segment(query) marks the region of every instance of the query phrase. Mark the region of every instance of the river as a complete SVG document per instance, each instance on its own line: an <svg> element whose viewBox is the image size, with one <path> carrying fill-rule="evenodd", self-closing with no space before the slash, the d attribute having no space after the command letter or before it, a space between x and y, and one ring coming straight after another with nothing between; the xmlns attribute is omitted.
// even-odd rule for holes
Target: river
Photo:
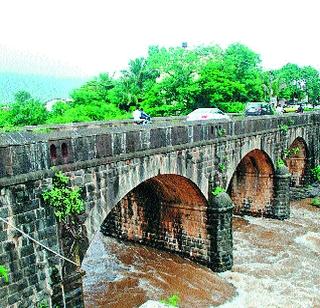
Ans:
<svg viewBox="0 0 320 308"><path fill-rule="evenodd" d="M299 201L291 202L291 216L289 220L281 221L270 219L245 216L241 217L235 216L233 221L234 233L234 265L231 271L217 274L207 268L175 255L135 244L126 243L98 234L88 251L82 267L86 272L84 279L85 305L91 308L95 307L126 308L137 307L149 299L160 300L177 293L181 299L180 307L218 307L222 308L241 307L320 307L320 210L310 205L310 199Z"/></svg>

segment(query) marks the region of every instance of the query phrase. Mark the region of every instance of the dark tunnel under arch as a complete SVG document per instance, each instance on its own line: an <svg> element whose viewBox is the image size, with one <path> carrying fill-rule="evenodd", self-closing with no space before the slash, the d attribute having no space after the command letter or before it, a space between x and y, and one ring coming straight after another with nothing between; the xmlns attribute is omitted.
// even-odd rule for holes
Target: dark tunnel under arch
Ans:
<svg viewBox="0 0 320 308"><path fill-rule="evenodd" d="M129 192L111 211L101 226L101 230L103 234L141 243L176 252L194 259L202 260L204 255L208 255L207 248L208 235L206 222L208 202L198 187L190 180L182 176L171 174L165 174L151 178L140 184Z"/></svg>
<svg viewBox="0 0 320 308"><path fill-rule="evenodd" d="M234 204L234 213L239 214L247 214L255 216L264 216L269 213L272 207L274 196L274 167L272 162L268 155L264 151L257 149L250 151L245 157L244 156L238 165L232 177L227 191L229 194Z"/></svg>

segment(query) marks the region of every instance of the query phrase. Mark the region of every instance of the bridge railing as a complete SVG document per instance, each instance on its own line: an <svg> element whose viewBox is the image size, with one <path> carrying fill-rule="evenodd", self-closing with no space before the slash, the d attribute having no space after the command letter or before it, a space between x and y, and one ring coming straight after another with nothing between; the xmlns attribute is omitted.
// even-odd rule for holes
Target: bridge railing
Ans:
<svg viewBox="0 0 320 308"><path fill-rule="evenodd" d="M246 118L235 118L231 121L205 121L188 123L184 119L168 118L157 120L151 125L142 126L132 125L105 126L105 124L100 125L96 123L70 130L64 129L42 133L30 132L21 132L0 134L0 179L48 169L53 166L70 165L86 161L98 165L114 160L143 155L165 150L169 150L175 147L190 147L208 143L218 142L224 138L238 138L242 136L275 132L279 132L284 125L291 129L298 127L306 127L320 124L320 113L307 113L305 114L294 114L278 116L269 116Z"/></svg>

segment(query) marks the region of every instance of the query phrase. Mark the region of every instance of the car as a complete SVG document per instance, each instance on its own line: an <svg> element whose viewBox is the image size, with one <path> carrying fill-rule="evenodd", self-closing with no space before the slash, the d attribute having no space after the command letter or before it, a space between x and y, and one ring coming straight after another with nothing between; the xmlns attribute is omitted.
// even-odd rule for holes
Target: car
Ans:
<svg viewBox="0 0 320 308"><path fill-rule="evenodd" d="M289 105L285 105L283 108L283 113L298 112L299 105L295 104L287 104Z"/></svg>
<svg viewBox="0 0 320 308"><path fill-rule="evenodd" d="M272 115L275 113L273 109L272 105L266 102L250 102L246 104L245 112L245 116L255 116L268 115Z"/></svg>
<svg viewBox="0 0 320 308"><path fill-rule="evenodd" d="M198 108L187 115L187 121L192 121L211 120L231 120L230 116L229 116L217 108Z"/></svg>

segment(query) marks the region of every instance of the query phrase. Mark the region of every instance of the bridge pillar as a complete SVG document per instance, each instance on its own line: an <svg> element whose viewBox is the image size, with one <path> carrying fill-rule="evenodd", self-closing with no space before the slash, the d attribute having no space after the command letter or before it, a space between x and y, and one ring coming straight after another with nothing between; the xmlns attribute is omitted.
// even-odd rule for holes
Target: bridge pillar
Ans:
<svg viewBox="0 0 320 308"><path fill-rule="evenodd" d="M276 171L275 175L274 190L274 194L275 196L271 216L274 218L283 220L290 217L290 191L289 191L291 175L287 167L283 166L284 167L279 167Z"/></svg>
<svg viewBox="0 0 320 308"><path fill-rule="evenodd" d="M219 272L230 270L233 264L233 241L232 228L233 204L231 199L227 193L223 192L217 196L209 195L208 216L208 236L210 240L209 267L213 270Z"/></svg>

